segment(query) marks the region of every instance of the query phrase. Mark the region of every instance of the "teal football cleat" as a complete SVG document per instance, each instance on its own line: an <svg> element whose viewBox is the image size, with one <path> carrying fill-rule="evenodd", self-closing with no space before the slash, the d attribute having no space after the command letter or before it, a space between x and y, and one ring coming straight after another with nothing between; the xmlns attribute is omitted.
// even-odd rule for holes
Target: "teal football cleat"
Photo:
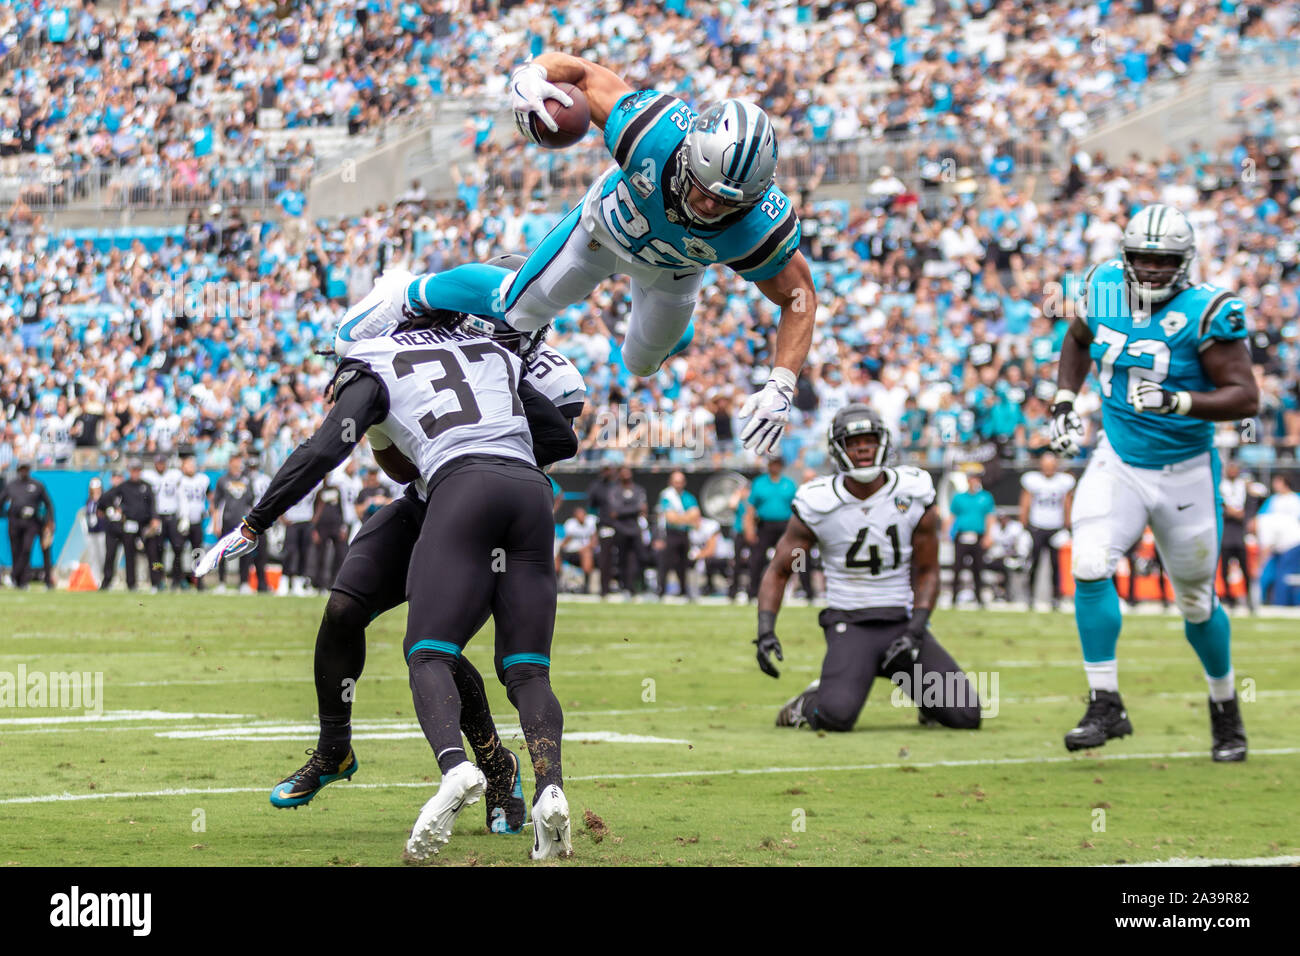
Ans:
<svg viewBox="0 0 1300 956"><path fill-rule="evenodd" d="M335 781L350 779L360 766L353 750L349 749L347 756L336 764L315 750L307 750L310 759L302 768L275 786L270 795L270 802L278 808L295 808L308 804L324 786Z"/></svg>
<svg viewBox="0 0 1300 956"><path fill-rule="evenodd" d="M513 769L509 776L498 781L488 780L486 806L487 827L490 833L515 834L522 832L526 819L527 805L524 800L520 760L513 751L507 750L511 760Z"/></svg>

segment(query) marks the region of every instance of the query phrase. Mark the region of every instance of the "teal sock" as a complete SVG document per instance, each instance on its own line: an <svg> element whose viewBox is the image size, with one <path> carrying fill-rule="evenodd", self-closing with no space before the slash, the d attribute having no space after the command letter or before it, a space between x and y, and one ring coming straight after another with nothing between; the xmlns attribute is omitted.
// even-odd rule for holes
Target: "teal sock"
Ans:
<svg viewBox="0 0 1300 956"><path fill-rule="evenodd" d="M1112 579L1090 580L1075 580L1075 616L1085 663L1096 663L1114 660L1122 622L1119 598Z"/></svg>
<svg viewBox="0 0 1300 956"><path fill-rule="evenodd" d="M1199 623L1185 622L1185 631L1186 637L1198 656L1208 676L1212 679L1220 678L1228 674L1231 669L1230 640L1230 622L1221 605L1216 602L1214 610L1206 621Z"/></svg>
<svg viewBox="0 0 1300 956"><path fill-rule="evenodd" d="M504 299L498 292L503 279L512 272L502 267L478 263L462 265L448 271L418 278L408 286L408 300L412 306L430 309L441 309L478 315L504 317Z"/></svg>

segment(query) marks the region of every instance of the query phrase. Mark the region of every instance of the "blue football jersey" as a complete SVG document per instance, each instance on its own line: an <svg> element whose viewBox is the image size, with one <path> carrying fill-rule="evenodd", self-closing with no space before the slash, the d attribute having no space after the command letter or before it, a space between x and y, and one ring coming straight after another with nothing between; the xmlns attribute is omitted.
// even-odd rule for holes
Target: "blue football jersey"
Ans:
<svg viewBox="0 0 1300 956"><path fill-rule="evenodd" d="M755 282L777 275L798 249L800 234L799 220L788 197L774 184L759 203L707 225L688 222L674 209L668 185L677 167L677 156L695 112L682 100L662 92L647 90L628 93L615 104L604 129L605 143L617 165L609 168L591 187L584 201L583 220L590 229L593 222L614 241L612 246L624 259L672 270L694 270L717 263L726 265L744 277Z"/></svg>
<svg viewBox="0 0 1300 956"><path fill-rule="evenodd" d="M1229 291L1207 284L1189 287L1153 309L1150 315L1133 315L1121 260L1116 258L1094 267L1086 279L1083 304L1086 320L1094 338L1090 348L1102 396L1103 428L1112 446L1124 462L1140 467L1156 468L1182 461L1213 449L1214 424L1178 414L1137 413L1131 402L1131 389L1141 380L1150 380L1170 391L1212 391L1216 387L1203 370L1199 354L1216 341L1244 340L1248 334L1244 302Z"/></svg>

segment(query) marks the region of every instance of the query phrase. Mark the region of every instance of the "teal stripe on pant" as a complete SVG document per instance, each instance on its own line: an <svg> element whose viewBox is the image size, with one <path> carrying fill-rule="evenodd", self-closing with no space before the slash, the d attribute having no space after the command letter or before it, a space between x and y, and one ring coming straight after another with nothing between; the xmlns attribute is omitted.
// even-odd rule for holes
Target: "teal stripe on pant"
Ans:
<svg viewBox="0 0 1300 956"><path fill-rule="evenodd" d="M428 649L438 651L459 657L461 653L461 648L455 644L450 642L431 640L428 639L419 641L412 645L406 656L408 660L413 653L420 649Z"/></svg>
<svg viewBox="0 0 1300 956"><path fill-rule="evenodd" d="M546 655L531 653L521 653L507 656L503 658L502 665L503 670L507 669L516 664L527 663L535 664L549 668L550 664L550 659Z"/></svg>
<svg viewBox="0 0 1300 956"><path fill-rule="evenodd" d="M520 268L509 290L501 312L502 315L516 303L529 286L557 257L579 223L582 207L581 202L562 219L543 239L529 255L527 260Z"/></svg>

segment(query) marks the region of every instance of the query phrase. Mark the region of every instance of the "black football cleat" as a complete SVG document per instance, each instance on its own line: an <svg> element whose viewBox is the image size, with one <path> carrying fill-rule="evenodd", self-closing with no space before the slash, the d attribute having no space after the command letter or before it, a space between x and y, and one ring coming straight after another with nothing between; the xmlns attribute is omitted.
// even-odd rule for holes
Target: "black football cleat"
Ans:
<svg viewBox="0 0 1300 956"><path fill-rule="evenodd" d="M350 748L347 754L341 761L334 762L316 750L306 751L310 758L304 766L274 787L270 796L270 803L279 808L295 808L308 804L325 785L340 780L349 780L360 766L354 753Z"/></svg>
<svg viewBox="0 0 1300 956"><path fill-rule="evenodd" d="M1099 747L1103 745L1110 739L1122 737L1134 733L1120 696L1117 692L1092 690L1089 705L1079 724L1065 735L1064 741L1067 750L1074 751Z"/></svg>
<svg viewBox="0 0 1300 956"><path fill-rule="evenodd" d="M805 690L785 704L778 713L776 720L776 727L791 727L798 728L809 724L808 704L810 699L819 687L819 680L814 680Z"/></svg>
<svg viewBox="0 0 1300 956"><path fill-rule="evenodd" d="M1236 762L1245 761L1247 754L1247 742L1241 717L1238 699L1235 694L1231 700L1221 702L1209 701L1212 736L1212 759L1216 762Z"/></svg>
<svg viewBox="0 0 1300 956"><path fill-rule="evenodd" d="M488 777L486 792L487 829L492 833L517 834L521 832L526 821L527 805L524 799L519 756L507 749L512 769L504 778L497 780Z"/></svg>

